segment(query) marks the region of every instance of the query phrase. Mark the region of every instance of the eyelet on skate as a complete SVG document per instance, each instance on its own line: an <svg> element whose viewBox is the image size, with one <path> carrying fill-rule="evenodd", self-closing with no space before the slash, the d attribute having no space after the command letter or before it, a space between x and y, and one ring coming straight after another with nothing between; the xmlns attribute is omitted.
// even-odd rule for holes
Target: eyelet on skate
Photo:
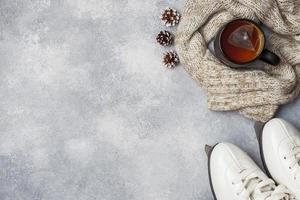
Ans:
<svg viewBox="0 0 300 200"><path fill-rule="evenodd" d="M289 169L291 169L293 168L289 166Z"/></svg>
<svg viewBox="0 0 300 200"><path fill-rule="evenodd" d="M284 157L284 161L285 160L288 158Z"/></svg>

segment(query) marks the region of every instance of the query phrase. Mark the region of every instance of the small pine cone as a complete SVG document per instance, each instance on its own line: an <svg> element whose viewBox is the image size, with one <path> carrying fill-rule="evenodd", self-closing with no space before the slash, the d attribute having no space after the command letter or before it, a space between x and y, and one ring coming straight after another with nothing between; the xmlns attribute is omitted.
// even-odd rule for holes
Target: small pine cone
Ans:
<svg viewBox="0 0 300 200"><path fill-rule="evenodd" d="M164 23L167 27L174 26L178 24L180 19L180 15L176 10L171 8L167 8L162 14L160 18L161 18L162 23Z"/></svg>
<svg viewBox="0 0 300 200"><path fill-rule="evenodd" d="M173 42L173 36L170 32L166 31L159 31L161 32L157 35L156 39L159 44L163 46L168 46L172 44Z"/></svg>
<svg viewBox="0 0 300 200"><path fill-rule="evenodd" d="M179 58L177 54L177 53L171 50L172 51L168 51L164 53L163 61L164 65L168 68L172 68L179 64L180 60L179 62Z"/></svg>

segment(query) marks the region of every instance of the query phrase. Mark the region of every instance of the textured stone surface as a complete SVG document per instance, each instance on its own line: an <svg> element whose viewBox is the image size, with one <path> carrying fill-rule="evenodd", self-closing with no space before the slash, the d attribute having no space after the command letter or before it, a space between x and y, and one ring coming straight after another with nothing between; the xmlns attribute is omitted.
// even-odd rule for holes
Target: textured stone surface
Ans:
<svg viewBox="0 0 300 200"><path fill-rule="evenodd" d="M194 83L181 66L169 71L161 65L162 48L154 42L156 35L163 27L159 21L159 14L167 5L180 9L183 1L160 0L151 1L131 0L2 0L0 4L0 178L0 198L6 200L58 200L90 200L94 199L119 200L129 199L144 200L171 200L212 199L208 183L206 157L203 148L206 143L211 144L220 141L230 141L242 147L259 162L257 145L252 127L253 122L234 113L216 113L207 110L205 93ZM295 123L300 125L300 100L283 108L278 114Z"/></svg>

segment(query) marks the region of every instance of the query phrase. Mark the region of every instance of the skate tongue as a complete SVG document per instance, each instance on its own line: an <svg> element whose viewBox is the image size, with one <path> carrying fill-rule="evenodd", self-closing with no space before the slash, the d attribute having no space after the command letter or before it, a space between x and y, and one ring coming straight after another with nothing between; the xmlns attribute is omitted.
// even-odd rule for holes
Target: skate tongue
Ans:
<svg viewBox="0 0 300 200"><path fill-rule="evenodd" d="M261 200L292 200L293 198L289 190L285 187L281 185L276 187L274 181L273 181L270 179L265 179L255 178L257 179L253 179L253 180L250 187L248 188L253 187L248 191L253 191L250 195L250 199Z"/></svg>
<svg viewBox="0 0 300 200"><path fill-rule="evenodd" d="M295 196L284 186L282 185L278 185L272 193L271 197L268 199L273 200L295 200Z"/></svg>
<svg viewBox="0 0 300 200"><path fill-rule="evenodd" d="M286 187L282 185L278 185L277 187L273 188L270 195L264 199L261 200L295 200L295 196L293 196L293 195Z"/></svg>
<svg viewBox="0 0 300 200"><path fill-rule="evenodd" d="M263 182L259 175L258 173L257 175L257 171L256 169L252 170L247 170L245 169L240 172L242 176L242 181L243 179L244 186L250 198L255 199L259 199L264 191L261 190L268 190L267 185L268 184L260 184Z"/></svg>
<svg viewBox="0 0 300 200"><path fill-rule="evenodd" d="M259 194L256 193L257 185L259 184L260 180L257 178L254 179L250 182L248 187L248 191L253 191L252 194L249 195L253 197L253 199L257 199L257 198Z"/></svg>
<svg viewBox="0 0 300 200"><path fill-rule="evenodd" d="M242 176L242 181L247 192L247 199L262 200L292 200L294 199L289 190L285 187L281 185L280 185L276 187L275 182L271 179L267 178L264 174L261 174L255 170L251 171L252 170L243 170L240 172Z"/></svg>
<svg viewBox="0 0 300 200"><path fill-rule="evenodd" d="M263 181L258 178L257 179L252 181L251 186L249 186L250 191L254 191L252 192L254 193L250 194L253 199L262 200L274 200L269 198L272 190L273 190L273 187L270 185L266 185L262 187L259 186L259 184Z"/></svg>

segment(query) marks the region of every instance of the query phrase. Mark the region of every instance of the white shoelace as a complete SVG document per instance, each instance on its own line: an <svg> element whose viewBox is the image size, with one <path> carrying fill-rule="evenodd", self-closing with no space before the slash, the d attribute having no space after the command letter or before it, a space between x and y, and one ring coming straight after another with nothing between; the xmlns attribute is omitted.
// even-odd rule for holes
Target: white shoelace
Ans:
<svg viewBox="0 0 300 200"><path fill-rule="evenodd" d="M297 179L300 175L300 147L298 146L299 147L294 147L291 152L284 156L284 159L291 159L294 161L291 161L289 168L295 172L294 175L294 179Z"/></svg>
<svg viewBox="0 0 300 200"><path fill-rule="evenodd" d="M294 200L295 198L286 187L280 185L276 187L276 186L273 180L269 179L262 180L258 175L257 177L256 172L255 174L256 169L252 170L247 169L249 170L241 170L239 180L237 180L232 183L233 185L240 184L239 190L237 191L237 195L242 197L242 199L249 200Z"/></svg>
<svg viewBox="0 0 300 200"><path fill-rule="evenodd" d="M277 186L269 198L266 199L270 200L296 200L296 199L286 187L282 185L278 185L280 186Z"/></svg>

